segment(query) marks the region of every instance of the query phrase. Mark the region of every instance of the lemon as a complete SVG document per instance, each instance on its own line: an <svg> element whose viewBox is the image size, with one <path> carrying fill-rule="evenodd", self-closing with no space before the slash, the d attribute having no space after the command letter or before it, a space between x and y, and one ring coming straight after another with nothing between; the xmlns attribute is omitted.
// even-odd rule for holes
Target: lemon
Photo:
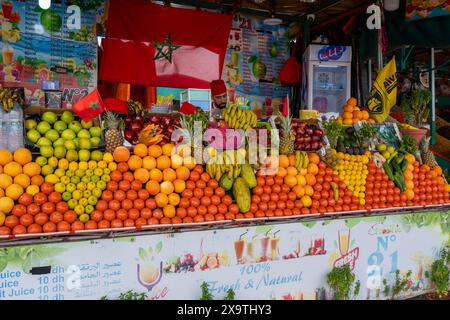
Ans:
<svg viewBox="0 0 450 320"><path fill-rule="evenodd" d="M377 150L380 152L386 151L387 147L385 144L380 144L377 146Z"/></svg>
<svg viewBox="0 0 450 320"><path fill-rule="evenodd" d="M52 183L50 184L55 184L59 182L59 177L55 174L50 174L45 177L45 182Z"/></svg>
<svg viewBox="0 0 450 320"><path fill-rule="evenodd" d="M361 198L365 198L365 194L360 192L359 197Z"/></svg>
<svg viewBox="0 0 450 320"><path fill-rule="evenodd" d="M359 197L359 192L355 191L354 190L353 194L355 197Z"/></svg>
<svg viewBox="0 0 450 320"><path fill-rule="evenodd" d="M55 170L54 174L59 178L63 177L65 175L65 171L66 170L62 169L59 168Z"/></svg>
<svg viewBox="0 0 450 320"><path fill-rule="evenodd" d="M78 163L76 162L70 162L69 167L68 166L69 170L76 171L78 168Z"/></svg>
<svg viewBox="0 0 450 320"><path fill-rule="evenodd" d="M87 214L84 213L79 216L79 220L84 223L88 222L90 220L90 216Z"/></svg>
<svg viewBox="0 0 450 320"><path fill-rule="evenodd" d="M88 168L88 162L84 161L80 161L78 165L78 169L85 170L89 169Z"/></svg>
<svg viewBox="0 0 450 320"><path fill-rule="evenodd" d="M365 192L366 190L365 186L363 184L360 188L361 193L362 192Z"/></svg>
<svg viewBox="0 0 450 320"><path fill-rule="evenodd" d="M382 156L386 159L389 159L391 154L387 151L383 151L385 152L382 152Z"/></svg>
<svg viewBox="0 0 450 320"><path fill-rule="evenodd" d="M67 170L69 166L69 161L66 159L60 159L58 163L58 168L65 170Z"/></svg>
<svg viewBox="0 0 450 320"><path fill-rule="evenodd" d="M27 193L33 196L39 192L40 192L40 190L38 186L35 185L31 185L27 187L26 190Z"/></svg>
<svg viewBox="0 0 450 320"><path fill-rule="evenodd" d="M107 165L106 161L102 160L103 161L99 161L97 164L98 167L103 169L107 168L108 164Z"/></svg>
<svg viewBox="0 0 450 320"><path fill-rule="evenodd" d="M111 169L109 170L113 171L117 170L117 164L114 162L110 162L108 165L108 169Z"/></svg>
<svg viewBox="0 0 450 320"><path fill-rule="evenodd" d="M110 162L111 164L114 160L114 159L111 153L104 153L103 158L104 161L109 164Z"/></svg>
<svg viewBox="0 0 450 320"><path fill-rule="evenodd" d="M58 163L59 163L58 159L56 157L52 157L48 159L48 165L49 165L54 168L58 167Z"/></svg>
<svg viewBox="0 0 450 320"><path fill-rule="evenodd" d="M369 156L368 158L365 154L362 158L362 163L364 164L368 164L369 160Z"/></svg>
<svg viewBox="0 0 450 320"><path fill-rule="evenodd" d="M366 202L364 201L366 200L361 198L359 201L359 202L361 205L365 205Z"/></svg>
<svg viewBox="0 0 450 320"><path fill-rule="evenodd" d="M391 154L395 152L395 148L391 146L388 146L387 149L387 151Z"/></svg>
<svg viewBox="0 0 450 320"><path fill-rule="evenodd" d="M90 160L88 163L88 165L89 169L93 169L97 168L97 162L93 160Z"/></svg>

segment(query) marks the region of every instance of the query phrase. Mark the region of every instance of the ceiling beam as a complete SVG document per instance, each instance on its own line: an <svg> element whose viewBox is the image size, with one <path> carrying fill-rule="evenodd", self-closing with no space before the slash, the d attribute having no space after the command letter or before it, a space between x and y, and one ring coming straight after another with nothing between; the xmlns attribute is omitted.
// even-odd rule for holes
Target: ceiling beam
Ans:
<svg viewBox="0 0 450 320"><path fill-rule="evenodd" d="M297 17L301 18L306 18L307 15L312 14L317 14L321 12L342 2L344 0L328 0L318 5L316 5L310 10L306 12L302 13Z"/></svg>

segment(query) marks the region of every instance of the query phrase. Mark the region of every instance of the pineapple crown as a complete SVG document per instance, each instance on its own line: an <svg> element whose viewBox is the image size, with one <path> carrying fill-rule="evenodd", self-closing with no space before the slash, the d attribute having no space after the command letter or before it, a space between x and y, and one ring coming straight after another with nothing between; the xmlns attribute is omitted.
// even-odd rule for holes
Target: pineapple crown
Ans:
<svg viewBox="0 0 450 320"><path fill-rule="evenodd" d="M279 112L278 115L278 119L279 117L283 130L283 132L285 135L290 133L291 130L292 116L291 117L288 112L288 114L286 117L284 116Z"/></svg>

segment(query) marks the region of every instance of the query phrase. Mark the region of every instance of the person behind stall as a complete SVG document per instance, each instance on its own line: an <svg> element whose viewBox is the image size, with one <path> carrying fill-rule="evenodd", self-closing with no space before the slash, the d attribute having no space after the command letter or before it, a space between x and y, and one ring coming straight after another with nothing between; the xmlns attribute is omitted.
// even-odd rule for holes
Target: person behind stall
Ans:
<svg viewBox="0 0 450 320"><path fill-rule="evenodd" d="M223 110L226 108L227 104L228 97L227 94L227 89L224 81L219 79L220 80L215 80L210 83L211 93L212 98L213 102L211 108L211 116L216 119L220 119L222 115Z"/></svg>

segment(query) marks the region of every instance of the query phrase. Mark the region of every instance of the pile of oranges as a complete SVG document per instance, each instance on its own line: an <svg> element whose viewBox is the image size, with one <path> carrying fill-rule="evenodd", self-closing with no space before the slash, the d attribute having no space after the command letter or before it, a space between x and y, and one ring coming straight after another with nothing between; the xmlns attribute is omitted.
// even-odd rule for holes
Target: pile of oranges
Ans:
<svg viewBox="0 0 450 320"><path fill-rule="evenodd" d="M347 100L346 105L343 106L343 114L337 118L338 123L343 124L352 125L358 122L359 121L366 121L370 123L376 122L372 119L370 119L370 116L367 110L361 110L357 105L356 107L357 101L355 98L351 98Z"/></svg>

